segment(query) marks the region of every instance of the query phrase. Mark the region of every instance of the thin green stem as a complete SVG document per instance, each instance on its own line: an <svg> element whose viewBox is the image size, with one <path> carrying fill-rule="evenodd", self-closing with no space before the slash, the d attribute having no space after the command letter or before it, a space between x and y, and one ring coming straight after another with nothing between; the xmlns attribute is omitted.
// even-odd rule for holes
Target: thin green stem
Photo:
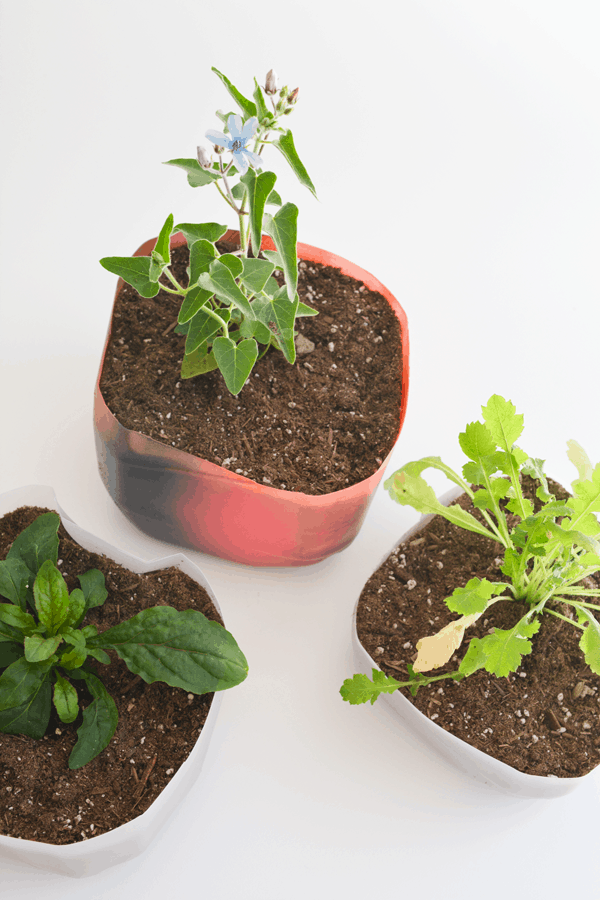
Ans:
<svg viewBox="0 0 600 900"><path fill-rule="evenodd" d="M205 312L218 322L223 329L225 337L229 337L228 327L226 322L208 305L210 304L205 304L202 308L203 312Z"/></svg>
<svg viewBox="0 0 600 900"><path fill-rule="evenodd" d="M178 282L168 267L162 271L175 286L178 290L173 293L178 293L184 296L187 292L187 289L182 287Z"/></svg>
<svg viewBox="0 0 600 900"><path fill-rule="evenodd" d="M600 596L600 590L596 589L586 589L574 587L564 587L561 589L561 593L565 593L570 595L579 596Z"/></svg>
<svg viewBox="0 0 600 900"><path fill-rule="evenodd" d="M583 626L571 619L555 611L548 608L546 611L547 613L565 621L577 628L583 631L584 627Z"/></svg>

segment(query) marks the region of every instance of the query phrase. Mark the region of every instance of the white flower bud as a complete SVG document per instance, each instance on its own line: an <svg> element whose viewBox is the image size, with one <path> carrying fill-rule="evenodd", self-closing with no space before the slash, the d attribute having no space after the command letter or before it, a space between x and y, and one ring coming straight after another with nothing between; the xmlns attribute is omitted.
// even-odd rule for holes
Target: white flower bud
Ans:
<svg viewBox="0 0 600 900"><path fill-rule="evenodd" d="M277 74L273 68L267 74L265 84L265 92L270 95L277 93L278 87L278 79Z"/></svg>
<svg viewBox="0 0 600 900"><path fill-rule="evenodd" d="M200 166L205 169L210 169L212 164L210 157L205 147L200 144L197 148L197 159Z"/></svg>

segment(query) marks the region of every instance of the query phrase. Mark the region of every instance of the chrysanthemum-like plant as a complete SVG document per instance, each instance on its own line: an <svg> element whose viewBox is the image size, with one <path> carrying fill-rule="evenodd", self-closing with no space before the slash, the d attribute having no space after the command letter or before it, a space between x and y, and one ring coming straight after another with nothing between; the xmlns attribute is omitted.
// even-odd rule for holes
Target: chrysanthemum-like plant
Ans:
<svg viewBox="0 0 600 900"><path fill-rule="evenodd" d="M600 625L598 618L600 592L583 580L600 571L600 526L596 514L600 511L600 463L593 468L584 450L574 441L568 441L568 456L578 470L578 477L572 484L572 497L560 501L550 492L541 459L532 458L515 444L523 429L523 416L517 413L512 403L495 394L482 409L484 422L471 422L459 436L459 444L469 460L463 467L463 479L438 457L428 457L404 465L384 483L393 500L427 514L439 514L453 524L491 539L504 547L504 559L500 569L507 581L494 582L473 576L465 586L457 586L445 602L450 611L461 616L434 634L418 641L416 659L407 666L408 680L399 681L374 668L371 680L363 673L346 680L341 689L342 698L353 704L375 701L380 694L406 687L415 695L419 687L443 679L459 680L481 669L501 678L518 669L524 656L533 652L532 639L539 629L541 615L548 614L569 623L581 633L579 644L589 669L600 675ZM440 675L424 675L447 664L462 644L467 629L499 601L523 601L527 610L511 630L496 628L482 638L472 637L457 670ZM443 506L421 475L426 468L437 468L464 490L480 513L483 523L457 504ZM536 490L539 509L523 495L520 474L533 477L539 484ZM510 529L506 513L512 514L514 523Z"/></svg>
<svg viewBox="0 0 600 900"><path fill-rule="evenodd" d="M172 159L165 164L183 169L192 188L213 184L239 219L240 247L232 252L219 253L216 245L228 228L214 222L198 224L184 223L174 225L174 216L169 214L149 257L109 257L99 260L104 267L134 287L142 297L151 298L163 289L179 304L176 332L186 337L181 377L185 379L219 369L231 394L238 395L257 361L272 346L281 351L289 363L295 363L294 324L296 317L314 315L318 312L298 300L297 222L298 208L293 203L283 203L275 188L276 174L263 168L262 150L269 143L278 149L300 181L316 196L314 186L297 154L291 131L281 124L282 118L292 113L298 98L298 89L279 88L274 70L268 73L264 88L256 81L252 101L244 96L223 74L213 67L242 113L216 111L224 131L208 130L205 135L213 147L198 146L196 159ZM173 232L182 232L190 250L187 286L179 283L171 270L170 241ZM276 249L260 251L264 231L271 238ZM285 279L281 287L273 274L278 269ZM274 208L274 214L266 213L267 206Z"/></svg>

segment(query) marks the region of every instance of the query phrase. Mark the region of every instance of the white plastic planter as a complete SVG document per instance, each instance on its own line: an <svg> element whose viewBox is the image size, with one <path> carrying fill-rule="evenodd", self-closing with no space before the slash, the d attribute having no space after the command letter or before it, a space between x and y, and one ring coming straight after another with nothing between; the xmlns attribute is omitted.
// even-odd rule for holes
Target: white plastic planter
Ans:
<svg viewBox="0 0 600 900"><path fill-rule="evenodd" d="M479 782L494 786L505 792L521 798L552 798L568 794L593 773L584 776L562 778L531 775L521 772L474 747L437 725L421 712L401 692L397 691L392 694L381 694L377 702L388 704L409 729L427 745L467 776ZM354 662L357 671L371 676L373 668L380 668L361 644L357 632L356 620L358 600L353 613L352 636ZM421 531L434 516L424 516L394 544L403 543ZM441 503L447 506L463 493L459 487L454 487L440 498ZM374 567L374 573L387 558L392 547Z"/></svg>
<svg viewBox="0 0 600 900"><path fill-rule="evenodd" d="M151 842L178 805L190 791L201 770L220 705L222 695L215 693L208 716L193 750L166 787L145 813L111 831L72 845L56 845L0 835L0 860L11 860L53 873L75 877L92 876L107 868L128 860L142 853ZM0 495L0 517L22 506L41 506L58 511L64 526L74 540L87 550L105 555L117 563L138 574L175 566L205 588L216 608L220 611L215 595L201 570L181 553L150 561L146 561L120 550L77 526L60 507L53 490L46 486L28 486Z"/></svg>

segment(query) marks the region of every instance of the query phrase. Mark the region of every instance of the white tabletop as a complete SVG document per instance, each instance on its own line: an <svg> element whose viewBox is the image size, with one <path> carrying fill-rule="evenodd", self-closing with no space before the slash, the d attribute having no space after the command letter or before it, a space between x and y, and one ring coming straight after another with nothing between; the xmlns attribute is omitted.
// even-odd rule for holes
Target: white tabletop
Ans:
<svg viewBox="0 0 600 900"><path fill-rule="evenodd" d="M168 158L192 156L206 129L220 127L214 111L232 104L210 66L215 64L245 92L273 66L289 87L301 86L298 106L288 124L320 198L317 203L270 152L282 197L300 205L299 239L343 255L372 272L397 296L409 315L412 381L406 422L388 471L408 460L435 453L457 468L463 461L456 437L493 392L511 399L526 418L522 447L547 461L548 474L568 485L575 473L566 457L566 439L575 438L600 461L598 410L600 307L600 113L600 17L595 0L401 0L389 5L316 0L244 2L81 0L0 2L1 148L0 491L35 482L53 485L61 504L82 527L147 559L172 550L131 527L107 495L97 471L92 432L93 390L116 282L96 261L104 255L127 255L159 229L169 211L180 221L219 221L235 227L216 191L189 188L181 172L159 165ZM249 659L250 674L244 685L226 693L204 770L185 803L146 853L85 883L0 863L2 898L119 900L182 895L220 900L284 900L412 896L457 898L596 895L600 872L597 844L600 772L569 796L551 801L516 800L470 782L419 746L382 706L349 707L337 692L350 673L351 611L364 581L418 514L394 504L380 486L358 539L344 552L308 569L253 569L190 552L215 589L228 624Z"/></svg>

